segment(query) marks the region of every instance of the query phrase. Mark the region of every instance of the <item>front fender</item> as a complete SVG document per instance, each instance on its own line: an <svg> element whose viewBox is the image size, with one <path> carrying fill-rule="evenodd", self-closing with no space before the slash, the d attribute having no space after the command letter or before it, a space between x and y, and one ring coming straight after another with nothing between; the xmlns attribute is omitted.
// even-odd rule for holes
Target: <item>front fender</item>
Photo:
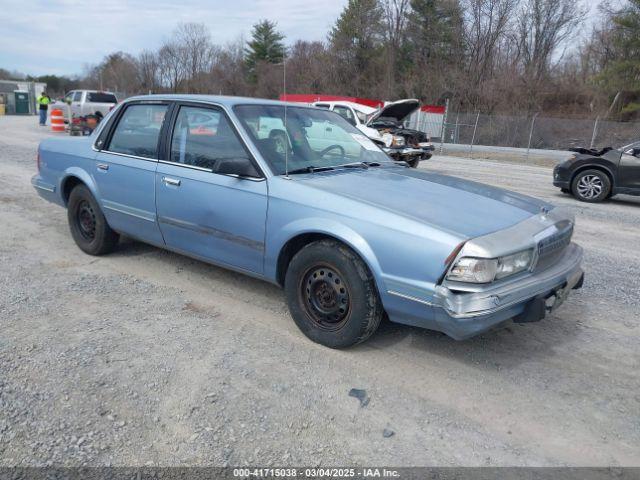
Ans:
<svg viewBox="0 0 640 480"><path fill-rule="evenodd" d="M370 245L358 232L338 221L320 217L308 217L294 220L281 227L274 236L267 241L265 256L265 276L276 282L277 270L277 260L282 249L290 240L299 235L312 233L326 235L334 238L346 244L358 254L367 265L374 276L379 290L384 291L384 284L380 264Z"/></svg>

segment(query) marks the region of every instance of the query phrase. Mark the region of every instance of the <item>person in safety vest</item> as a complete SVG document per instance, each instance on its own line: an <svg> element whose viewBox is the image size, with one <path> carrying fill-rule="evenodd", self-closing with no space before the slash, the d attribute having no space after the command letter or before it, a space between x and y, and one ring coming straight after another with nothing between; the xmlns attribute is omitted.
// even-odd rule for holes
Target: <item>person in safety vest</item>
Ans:
<svg viewBox="0 0 640 480"><path fill-rule="evenodd" d="M47 116L48 106L52 101L44 90L41 95L37 98L37 102L39 109L39 122L40 126L45 126Z"/></svg>

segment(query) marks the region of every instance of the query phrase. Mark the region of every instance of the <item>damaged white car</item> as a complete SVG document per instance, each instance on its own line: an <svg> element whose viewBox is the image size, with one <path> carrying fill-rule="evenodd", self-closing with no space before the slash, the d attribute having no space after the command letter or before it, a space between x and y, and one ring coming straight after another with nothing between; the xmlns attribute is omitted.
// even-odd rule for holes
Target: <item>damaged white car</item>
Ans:
<svg viewBox="0 0 640 480"><path fill-rule="evenodd" d="M419 108L419 101L415 99L405 99L395 102L391 102L380 108L375 108L349 101L320 101L313 103L314 106L331 110L339 114L368 137L382 147L385 152L395 160L403 161L415 168L421 160L427 160L433 155L434 147L426 133L416 130L405 128L402 122Z"/></svg>

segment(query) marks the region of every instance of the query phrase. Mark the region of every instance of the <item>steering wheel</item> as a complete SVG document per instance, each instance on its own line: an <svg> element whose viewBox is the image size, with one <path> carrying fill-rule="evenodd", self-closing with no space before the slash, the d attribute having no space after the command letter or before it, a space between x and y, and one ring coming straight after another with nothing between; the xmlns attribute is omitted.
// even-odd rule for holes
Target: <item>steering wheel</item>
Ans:
<svg viewBox="0 0 640 480"><path fill-rule="evenodd" d="M320 157L324 157L330 151L335 149L340 151L340 155L344 157L345 156L345 152L344 148L340 145L334 144L324 149L320 152L319 153Z"/></svg>

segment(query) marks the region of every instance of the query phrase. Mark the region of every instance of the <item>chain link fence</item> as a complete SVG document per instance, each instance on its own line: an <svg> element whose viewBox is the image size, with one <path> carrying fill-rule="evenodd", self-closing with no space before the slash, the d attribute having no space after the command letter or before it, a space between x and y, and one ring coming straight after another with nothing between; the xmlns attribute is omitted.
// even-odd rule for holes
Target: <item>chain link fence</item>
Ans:
<svg viewBox="0 0 640 480"><path fill-rule="evenodd" d="M588 119L545 117L539 115L527 116L489 115L478 113L448 113L442 126L442 141L446 143L466 144L472 147L476 145L533 149L564 150L573 147L593 147L597 148L609 146L618 147L640 140L640 122L615 122L598 118Z"/></svg>
<svg viewBox="0 0 640 480"><path fill-rule="evenodd" d="M572 147L585 147L600 148L609 146L617 147L640 141L640 122L618 122L596 118L569 118L549 117L536 114L531 116L503 115L489 115L481 113L458 112L447 110L444 115L432 115L419 112L411 117L407 123L408 127L423 131L430 135L434 142L467 146L471 153L474 146L520 148L520 149L565 150Z"/></svg>

